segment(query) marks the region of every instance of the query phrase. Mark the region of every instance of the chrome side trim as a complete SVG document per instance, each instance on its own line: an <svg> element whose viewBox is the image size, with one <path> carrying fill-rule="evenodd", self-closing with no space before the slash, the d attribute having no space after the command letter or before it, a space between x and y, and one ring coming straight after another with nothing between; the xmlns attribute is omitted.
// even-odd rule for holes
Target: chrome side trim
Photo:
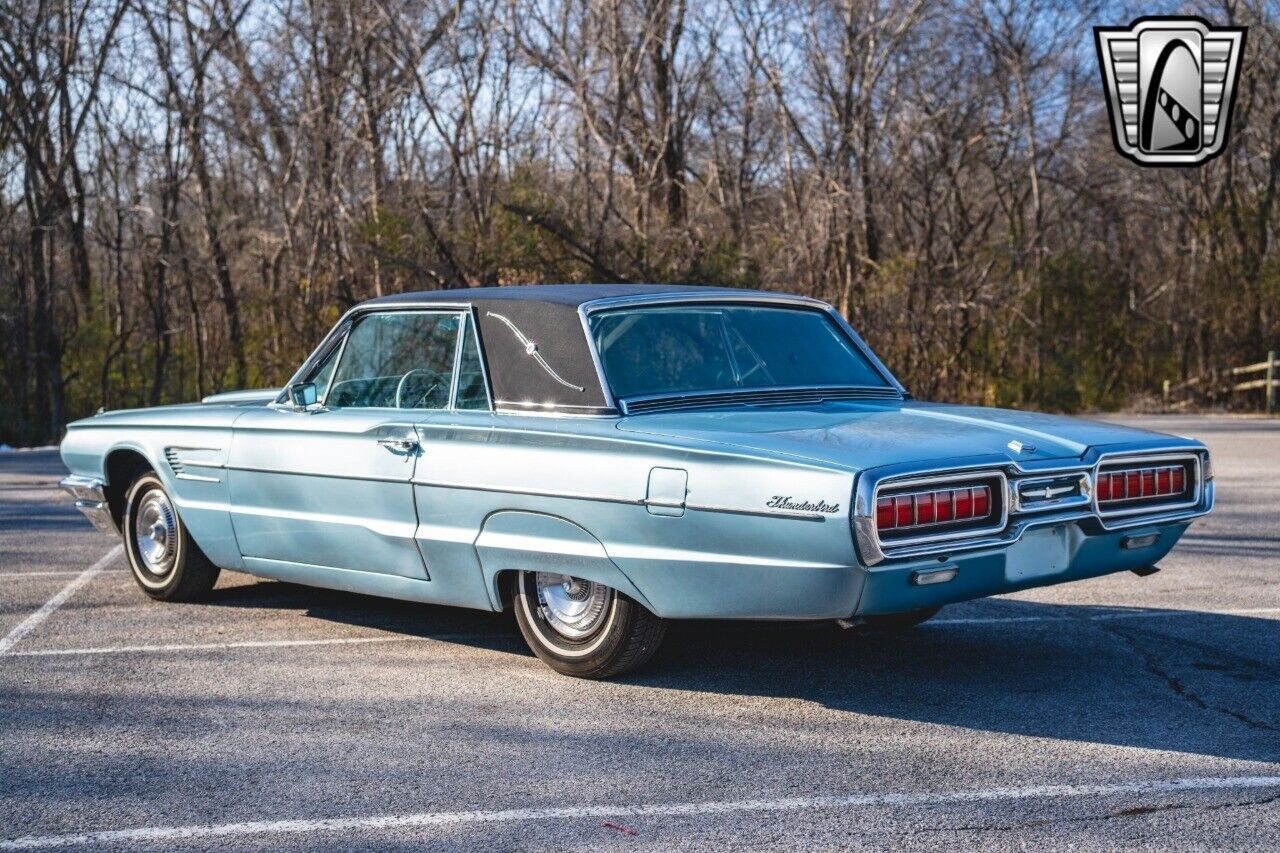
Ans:
<svg viewBox="0 0 1280 853"><path fill-rule="evenodd" d="M412 485L424 487L521 495L523 496L557 498L642 506L646 504L646 500L641 498L628 498L600 494L534 489L505 486L437 481L423 481L415 480Z"/></svg>
<svg viewBox="0 0 1280 853"><path fill-rule="evenodd" d="M96 478L73 475L60 480L60 487L74 498L74 505L101 532L115 536L120 533L105 496L105 482Z"/></svg>
<svg viewBox="0 0 1280 853"><path fill-rule="evenodd" d="M381 482L411 484L410 480L397 477L358 476L349 474L331 474L311 472L301 472L294 470L270 469L257 467L235 466L226 465L224 469L231 472L257 473L287 476L298 476L312 478L335 479L368 482Z"/></svg>
<svg viewBox="0 0 1280 853"><path fill-rule="evenodd" d="M192 474L185 472L175 474L176 479L199 482L210 483L218 483L222 481L218 478Z"/></svg>
<svg viewBox="0 0 1280 853"><path fill-rule="evenodd" d="M191 451L219 453L223 452L222 448L212 447L182 446L169 446L164 449L163 454L176 479L198 482L213 483L221 482L220 478L190 473L185 468L223 469L226 465L221 462L195 461L182 458L180 454L185 451Z"/></svg>
<svg viewBox="0 0 1280 853"><path fill-rule="evenodd" d="M629 498L599 494L565 491L520 488L516 487L437 481L415 481L414 486L519 495L524 496L612 503L625 505L665 507L680 506L679 503L643 498ZM779 518L816 522L824 522L828 517L821 514L795 511L733 507L720 505L691 503L682 504L687 511L697 511Z"/></svg>

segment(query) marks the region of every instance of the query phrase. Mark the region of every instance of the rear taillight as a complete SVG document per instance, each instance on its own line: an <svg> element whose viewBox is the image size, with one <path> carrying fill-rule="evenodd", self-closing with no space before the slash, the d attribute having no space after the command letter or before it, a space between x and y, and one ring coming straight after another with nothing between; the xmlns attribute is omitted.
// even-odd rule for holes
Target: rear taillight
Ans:
<svg viewBox="0 0 1280 853"><path fill-rule="evenodd" d="M876 510L877 528L879 532L912 530L940 525L979 522L991 519L995 515L992 487L988 485L975 485L956 488L914 491L878 498Z"/></svg>
<svg viewBox="0 0 1280 853"><path fill-rule="evenodd" d="M1098 475L1096 485L1097 500L1100 505L1122 502L1163 498L1174 499L1187 497L1190 493L1191 479L1186 465L1177 464L1149 467L1128 466L1101 471Z"/></svg>

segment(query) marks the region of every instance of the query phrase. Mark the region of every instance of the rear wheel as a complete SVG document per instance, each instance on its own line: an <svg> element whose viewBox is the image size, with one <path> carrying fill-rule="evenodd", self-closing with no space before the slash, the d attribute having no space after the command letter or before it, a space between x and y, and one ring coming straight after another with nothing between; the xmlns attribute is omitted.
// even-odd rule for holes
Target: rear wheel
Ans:
<svg viewBox="0 0 1280 853"><path fill-rule="evenodd" d="M135 480L127 490L123 520L124 545L135 581L147 596L164 601L192 601L203 597L212 589L219 575L219 568L211 563L191 538L177 513L173 503L162 482L154 473L147 473Z"/></svg>
<svg viewBox="0 0 1280 853"><path fill-rule="evenodd" d="M535 655L557 672L576 677L602 679L632 670L647 662L657 649L665 632L665 623L638 603L618 591L599 583L562 574L541 572L521 572L516 579L514 602L517 621L522 634Z"/></svg>

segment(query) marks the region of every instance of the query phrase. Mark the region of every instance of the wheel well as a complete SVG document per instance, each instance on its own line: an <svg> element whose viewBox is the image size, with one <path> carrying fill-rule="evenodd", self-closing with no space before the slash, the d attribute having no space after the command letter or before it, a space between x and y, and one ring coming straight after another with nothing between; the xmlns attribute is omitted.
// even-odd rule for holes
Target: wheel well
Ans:
<svg viewBox="0 0 1280 853"><path fill-rule="evenodd" d="M145 456L137 451L129 449L120 449L110 452L105 461L104 470L106 481L104 492L113 517L118 527L122 527L125 497L130 485L142 474L155 472L153 468Z"/></svg>
<svg viewBox="0 0 1280 853"><path fill-rule="evenodd" d="M495 581L500 599L501 606L504 611L512 607L515 599L516 585L519 574L518 570L507 569L498 572Z"/></svg>

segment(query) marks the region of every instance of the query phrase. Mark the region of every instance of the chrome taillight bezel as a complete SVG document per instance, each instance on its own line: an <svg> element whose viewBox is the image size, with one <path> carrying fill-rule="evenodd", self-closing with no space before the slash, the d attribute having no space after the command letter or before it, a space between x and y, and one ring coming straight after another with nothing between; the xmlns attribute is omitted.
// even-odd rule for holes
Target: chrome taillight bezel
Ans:
<svg viewBox="0 0 1280 853"><path fill-rule="evenodd" d="M1204 489L1203 462L1201 453L1129 454L1125 453L1103 454L1094 465L1091 476L1093 484L1091 506L1094 512L1102 519L1122 518L1131 516L1160 514L1200 506ZM1192 481L1184 499L1170 502L1161 501L1159 496L1137 499L1142 503L1134 504L1126 501L1126 505L1109 508L1098 499L1097 481L1105 468L1123 467L1127 469L1156 467L1173 464L1186 465Z"/></svg>
<svg viewBox="0 0 1280 853"><path fill-rule="evenodd" d="M877 544L882 550L927 544L952 542L987 537L1005 530L1009 514L1009 490L1007 474L998 469L979 469L933 475L906 476L898 478L887 478L877 483L871 495L872 529ZM992 489L991 500L997 512L992 513L990 523L961 526L946 525L939 529L914 535L884 537L874 522L874 509L882 496L928 490L933 487L958 488L966 484L972 486L988 486Z"/></svg>

